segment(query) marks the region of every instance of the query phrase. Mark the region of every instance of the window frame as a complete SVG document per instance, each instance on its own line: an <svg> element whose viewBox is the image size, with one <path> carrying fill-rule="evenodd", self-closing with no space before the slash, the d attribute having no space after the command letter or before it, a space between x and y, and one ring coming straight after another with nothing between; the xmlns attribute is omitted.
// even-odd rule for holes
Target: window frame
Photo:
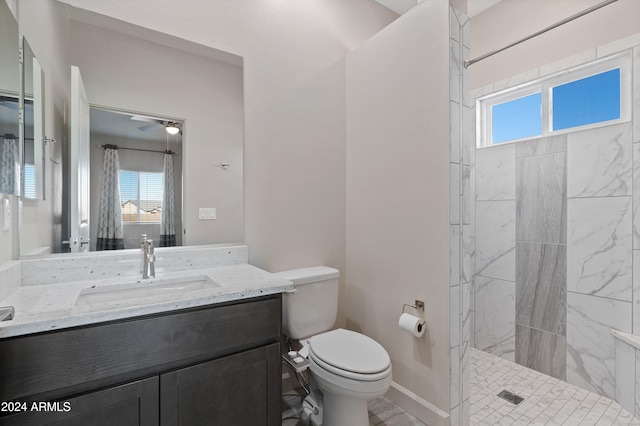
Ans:
<svg viewBox="0 0 640 426"><path fill-rule="evenodd" d="M626 51L558 72L544 77L481 97L476 100L476 148L486 148L540 138L552 135L564 134L623 123L631 120L632 110L632 51ZM620 69L620 118L557 130L553 131L553 103L552 94L555 87L597 75L615 69ZM492 144L492 118L491 114L493 106L534 94L535 93L542 93L541 117L542 121L542 133L538 135L496 143Z"/></svg>
<svg viewBox="0 0 640 426"><path fill-rule="evenodd" d="M137 201L136 221L127 221L123 220L123 225L137 225L141 224L148 225L161 225L161 220L155 221L140 221L140 212L141 208L140 203L140 191L141 187L140 182L141 182L140 175L145 174L161 175L163 182L163 186L161 189L162 196L164 191L164 173L162 172L140 170L120 169L119 172L119 180L122 172L133 173L137 173L137 184L136 188L137 192L136 195L137 199L134 201ZM122 187L120 184L120 190L121 208L123 208L122 199ZM163 198L164 201L164 195Z"/></svg>

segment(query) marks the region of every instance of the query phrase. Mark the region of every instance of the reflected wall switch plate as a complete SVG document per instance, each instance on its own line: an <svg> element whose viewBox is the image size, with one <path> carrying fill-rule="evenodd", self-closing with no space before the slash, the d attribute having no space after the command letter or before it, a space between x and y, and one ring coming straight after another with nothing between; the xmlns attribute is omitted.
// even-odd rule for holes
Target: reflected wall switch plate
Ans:
<svg viewBox="0 0 640 426"><path fill-rule="evenodd" d="M11 228L11 207L10 200L6 198L2 200L3 210L3 231L9 231Z"/></svg>
<svg viewBox="0 0 640 426"><path fill-rule="evenodd" d="M199 208L199 219L202 220L215 220L216 218L216 209L214 208Z"/></svg>

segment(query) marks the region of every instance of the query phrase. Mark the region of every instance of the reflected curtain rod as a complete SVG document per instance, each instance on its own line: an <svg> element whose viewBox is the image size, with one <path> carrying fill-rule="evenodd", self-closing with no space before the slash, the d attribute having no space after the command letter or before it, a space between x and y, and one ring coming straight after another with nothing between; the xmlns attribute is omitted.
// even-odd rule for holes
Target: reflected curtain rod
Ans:
<svg viewBox="0 0 640 426"><path fill-rule="evenodd" d="M475 63L481 61L494 55L531 39L581 17L613 3L619 0L607 0L568 17L532 34L503 47L484 54L474 59L464 61L464 67L468 68Z"/></svg>
<svg viewBox="0 0 640 426"><path fill-rule="evenodd" d="M123 147L119 147L116 145L98 145L98 147L107 148L111 148L123 150L128 150L139 151L148 152L163 153L172 155L176 155L177 154L173 151L167 150L169 151L151 150L147 149L131 148Z"/></svg>

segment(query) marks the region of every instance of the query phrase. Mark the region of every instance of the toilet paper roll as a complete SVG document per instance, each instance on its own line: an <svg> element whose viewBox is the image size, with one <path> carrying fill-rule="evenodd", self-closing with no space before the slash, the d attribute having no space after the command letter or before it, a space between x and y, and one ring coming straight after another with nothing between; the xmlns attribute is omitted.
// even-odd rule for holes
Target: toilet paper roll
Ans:
<svg viewBox="0 0 640 426"><path fill-rule="evenodd" d="M416 337L420 337L424 334L425 330L425 323L424 319L418 317L407 313L403 313L399 319L399 327L404 330Z"/></svg>

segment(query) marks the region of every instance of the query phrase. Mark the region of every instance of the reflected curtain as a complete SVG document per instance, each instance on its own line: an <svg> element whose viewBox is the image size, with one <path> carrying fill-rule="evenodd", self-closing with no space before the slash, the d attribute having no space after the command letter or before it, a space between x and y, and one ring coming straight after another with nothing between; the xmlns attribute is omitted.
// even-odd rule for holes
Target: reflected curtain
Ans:
<svg viewBox="0 0 640 426"><path fill-rule="evenodd" d="M18 142L14 135L5 135L0 147L0 193L19 195L19 180L20 168Z"/></svg>
<svg viewBox="0 0 640 426"><path fill-rule="evenodd" d="M96 250L113 250L124 249L122 207L120 197L120 191L119 176L120 170L117 146L111 145L105 145L102 181L98 217Z"/></svg>
<svg viewBox="0 0 640 426"><path fill-rule="evenodd" d="M164 182L162 207L161 216L160 247L168 247L176 245L176 241L174 215L175 202L174 195L173 155L169 153L165 153L164 158Z"/></svg>

